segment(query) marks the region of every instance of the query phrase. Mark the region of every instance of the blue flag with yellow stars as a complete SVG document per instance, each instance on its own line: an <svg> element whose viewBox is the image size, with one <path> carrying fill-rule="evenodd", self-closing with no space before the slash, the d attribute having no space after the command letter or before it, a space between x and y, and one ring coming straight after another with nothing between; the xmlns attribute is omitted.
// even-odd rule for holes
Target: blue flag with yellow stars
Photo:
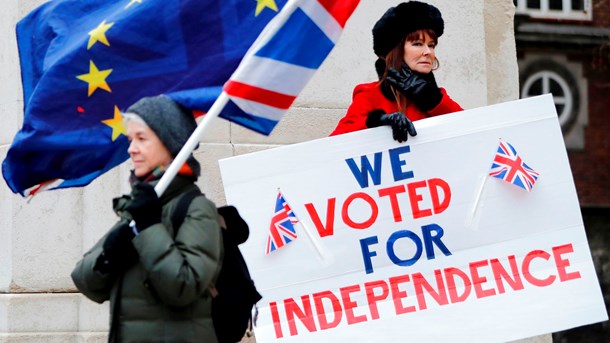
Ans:
<svg viewBox="0 0 610 343"><path fill-rule="evenodd" d="M166 94L193 109L205 112L219 95L223 85L238 66L242 58L267 23L280 11L286 0L54 0L41 5L19 22L16 29L20 59L24 99L24 123L22 129L17 133L2 165L3 176L13 192L28 197L43 189L83 186L127 159L128 142L120 113L141 97L162 94Z"/></svg>

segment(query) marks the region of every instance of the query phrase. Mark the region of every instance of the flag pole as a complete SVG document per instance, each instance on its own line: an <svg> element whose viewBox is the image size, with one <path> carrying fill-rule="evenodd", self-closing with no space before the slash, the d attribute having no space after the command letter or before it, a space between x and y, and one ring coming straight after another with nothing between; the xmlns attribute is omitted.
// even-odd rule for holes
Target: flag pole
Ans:
<svg viewBox="0 0 610 343"><path fill-rule="evenodd" d="M466 227L470 227L472 224L479 206L480 200L483 193L484 187L486 183L488 178L488 174L484 174L482 182L481 181L480 184L477 194L475 198L473 206L469 213L467 215L465 225Z"/></svg>
<svg viewBox="0 0 610 343"><path fill-rule="evenodd" d="M296 214L294 210L286 198L285 193L281 191L279 187L278 186L278 191L284 198L284 199L289 205L293 213L296 217L298 220L298 224L300 224L310 241L314 247L319 256L323 261L326 259L323 250L318 241L313 235L308 228Z"/></svg>
<svg viewBox="0 0 610 343"><path fill-rule="evenodd" d="M163 194L182 166L199 143L204 132L210 126L213 119L217 118L222 110L227 104L229 99L227 94L223 91L210 108L182 148L163 175L155 188L156 193L160 196Z"/></svg>
<svg viewBox="0 0 610 343"><path fill-rule="evenodd" d="M218 116L229 100L228 95L223 91L206 114L189 139L185 144L164 174L155 188L158 196L161 196L174 178L181 167L186 161L199 142L203 134L210 124L211 121ZM245 61L254 54L258 47L270 39L286 21L289 16L298 6L298 0L292 0L285 4L280 13L270 21L246 53L239 65L231 77L232 78L236 75L243 73L242 69Z"/></svg>

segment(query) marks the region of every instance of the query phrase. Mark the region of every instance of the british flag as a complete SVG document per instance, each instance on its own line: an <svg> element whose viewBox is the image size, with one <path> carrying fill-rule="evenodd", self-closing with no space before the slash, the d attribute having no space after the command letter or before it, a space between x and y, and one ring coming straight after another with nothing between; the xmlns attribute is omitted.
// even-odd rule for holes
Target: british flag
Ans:
<svg viewBox="0 0 610 343"><path fill-rule="evenodd" d="M512 145L507 142L500 141L499 146L494 158L489 175L503 180L509 182L526 190L531 191L540 174L525 164Z"/></svg>
<svg viewBox="0 0 610 343"><path fill-rule="evenodd" d="M337 43L349 18L358 5L360 0L289 0L278 15L272 20L257 40L223 89L231 100L220 114L221 117L268 136L284 114L289 108Z"/></svg>
<svg viewBox="0 0 610 343"><path fill-rule="evenodd" d="M274 213L270 223L269 234L266 246L266 254L267 254L280 248L291 242L298 237L295 229L294 224L298 223L298 220L291 208L284 198L280 191L278 193Z"/></svg>

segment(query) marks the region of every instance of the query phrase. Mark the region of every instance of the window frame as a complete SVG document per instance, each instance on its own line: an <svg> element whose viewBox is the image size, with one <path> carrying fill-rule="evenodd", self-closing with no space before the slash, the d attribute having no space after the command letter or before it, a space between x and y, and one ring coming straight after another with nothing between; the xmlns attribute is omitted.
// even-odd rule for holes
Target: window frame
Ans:
<svg viewBox="0 0 610 343"><path fill-rule="evenodd" d="M554 81L562 88L563 96L553 94L553 100L555 105L564 105L562 112L558 114L558 118L561 128L564 133L571 131L576 123L579 116L581 99L581 94L574 75L570 71L560 64L554 61L546 59L541 59L529 64L524 73L520 75L520 98L538 95L539 94L528 94L531 87L537 80L541 80L542 84L541 94L550 93L550 84L549 79Z"/></svg>
<svg viewBox="0 0 610 343"><path fill-rule="evenodd" d="M562 10L553 10L549 9L549 0L540 0L540 9L535 9L527 8L527 0L515 0L516 13L521 14L529 14L532 18L555 19L588 20L592 20L592 0L583 0L583 10L571 10L571 0L562 0Z"/></svg>

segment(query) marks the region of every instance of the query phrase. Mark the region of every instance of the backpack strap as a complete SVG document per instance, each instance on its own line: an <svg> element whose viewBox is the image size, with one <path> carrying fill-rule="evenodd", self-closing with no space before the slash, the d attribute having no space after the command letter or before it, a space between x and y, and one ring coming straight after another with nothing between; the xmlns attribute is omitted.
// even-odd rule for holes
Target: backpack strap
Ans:
<svg viewBox="0 0 610 343"><path fill-rule="evenodd" d="M184 221L190 205L193 199L197 197L202 195L201 191L197 188L186 192L181 196L171 217L171 220L174 231L173 235L174 239L176 237L180 227Z"/></svg>
<svg viewBox="0 0 610 343"><path fill-rule="evenodd" d="M178 201L175 209L171 217L171 222L174 229L173 238L175 239L182 223L183 223L191 203L195 198L202 195L202 194L199 188L198 188L185 192ZM216 297L218 293L213 282L208 288L209 291L212 297Z"/></svg>

